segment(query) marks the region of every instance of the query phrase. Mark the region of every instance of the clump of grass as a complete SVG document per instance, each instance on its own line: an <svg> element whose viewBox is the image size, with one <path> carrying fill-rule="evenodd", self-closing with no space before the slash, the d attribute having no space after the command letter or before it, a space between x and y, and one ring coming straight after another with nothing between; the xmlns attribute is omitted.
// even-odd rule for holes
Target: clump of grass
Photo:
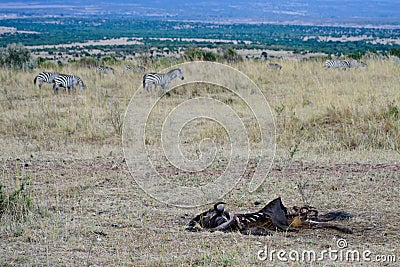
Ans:
<svg viewBox="0 0 400 267"><path fill-rule="evenodd" d="M5 192L2 184L0 184L0 219L7 217L8 221L21 222L25 221L29 213L33 207L33 201L30 192L28 188L28 184L25 182L21 182L17 178L16 187L12 192L8 193Z"/></svg>
<svg viewBox="0 0 400 267"><path fill-rule="evenodd" d="M368 149L372 148L377 149L386 149L399 148L400 143L395 141L400 139L399 126L400 121L398 114L398 107L392 103L378 107L371 107L366 110L361 110L358 108L347 107L343 108L333 107L326 110L326 112L309 121L309 127L317 127L324 136L332 139L332 142L336 141L340 145L339 149Z"/></svg>
<svg viewBox="0 0 400 267"><path fill-rule="evenodd" d="M278 142L285 146L290 145L291 140L300 138L309 144L315 144L321 147L321 143L327 145L326 149L344 150L365 149L400 149L400 117L399 113L400 107L392 101L387 104L373 105L362 107L358 107L350 105L332 105L317 113L309 117L302 117L293 112L283 110L279 110L278 119Z"/></svg>
<svg viewBox="0 0 400 267"><path fill-rule="evenodd" d="M112 103L110 110L110 120L114 130L117 135L122 135L123 119L123 112L120 107L119 102L116 101Z"/></svg>

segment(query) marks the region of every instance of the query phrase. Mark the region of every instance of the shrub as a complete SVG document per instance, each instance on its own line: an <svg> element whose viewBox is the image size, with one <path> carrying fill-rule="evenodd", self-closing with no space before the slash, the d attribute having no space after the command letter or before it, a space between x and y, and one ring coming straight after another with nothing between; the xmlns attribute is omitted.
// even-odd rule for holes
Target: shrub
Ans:
<svg viewBox="0 0 400 267"><path fill-rule="evenodd" d="M104 65L116 64L118 60L114 57L116 56L105 56L107 57L103 57L101 60L101 64Z"/></svg>
<svg viewBox="0 0 400 267"><path fill-rule="evenodd" d="M389 55L400 57L400 48L391 48L389 53L391 54Z"/></svg>
<svg viewBox="0 0 400 267"><path fill-rule="evenodd" d="M89 68L96 67L99 65L97 59L93 57L83 57L74 63L76 64L80 67L85 67Z"/></svg>
<svg viewBox="0 0 400 267"><path fill-rule="evenodd" d="M192 46L185 50L184 54L183 56L184 60L191 61L199 60L210 61L214 62L220 60L220 56L217 54L211 51L203 50Z"/></svg>
<svg viewBox="0 0 400 267"><path fill-rule="evenodd" d="M23 182L18 185L16 189L9 194L6 194L3 190L2 184L0 184L0 218L6 215L13 221L23 221L26 219L27 215L32 208L33 202L29 192L26 188L27 184Z"/></svg>
<svg viewBox="0 0 400 267"><path fill-rule="evenodd" d="M15 44L17 43L15 43L7 45L7 47L0 50L0 65L3 67L11 69L27 69L31 64L28 63L31 61L31 55L29 50L24 47L21 43Z"/></svg>
<svg viewBox="0 0 400 267"><path fill-rule="evenodd" d="M222 56L224 60L230 63L242 61L244 59L231 47L229 46L224 49L223 50L223 56Z"/></svg>

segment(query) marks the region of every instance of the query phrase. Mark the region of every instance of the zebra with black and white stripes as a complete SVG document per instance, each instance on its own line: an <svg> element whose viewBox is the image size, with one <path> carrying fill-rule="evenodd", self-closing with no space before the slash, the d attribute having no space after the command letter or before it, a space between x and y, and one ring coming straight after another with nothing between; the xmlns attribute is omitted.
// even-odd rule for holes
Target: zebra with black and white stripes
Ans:
<svg viewBox="0 0 400 267"><path fill-rule="evenodd" d="M124 71L127 72L145 72L146 70L146 68L142 66L138 65L138 66L125 65L124 67Z"/></svg>
<svg viewBox="0 0 400 267"><path fill-rule="evenodd" d="M335 69L343 69L347 70L351 67L348 64L348 62L340 60L326 60L324 64L324 68L326 69L330 68Z"/></svg>
<svg viewBox="0 0 400 267"><path fill-rule="evenodd" d="M112 67L106 66L99 66L96 68L96 72L100 73L101 74L107 74L114 73L114 69Z"/></svg>
<svg viewBox="0 0 400 267"><path fill-rule="evenodd" d="M360 67L367 68L367 64L361 61L355 60L356 59L351 59L349 60L344 60L350 69L351 68L358 68Z"/></svg>
<svg viewBox="0 0 400 267"><path fill-rule="evenodd" d="M67 91L72 89L72 90L76 91L76 86L79 86L81 93L85 88L85 86L81 78L75 75L59 74L59 76L54 79L54 83L53 88L54 92L57 93L60 86L65 88Z"/></svg>
<svg viewBox="0 0 400 267"><path fill-rule="evenodd" d="M164 90L166 90L170 82L177 77L179 77L182 81L184 78L183 74L181 70L181 69L174 69L164 74L160 73L149 73L144 75L143 78L143 87L148 93L150 88L150 91L154 83L155 87L158 85Z"/></svg>
<svg viewBox="0 0 400 267"><path fill-rule="evenodd" d="M277 63L273 63L267 62L267 68L271 69L280 70L282 69L282 66L281 65Z"/></svg>
<svg viewBox="0 0 400 267"><path fill-rule="evenodd" d="M54 83L54 79L60 75L56 72L40 72L34 79L34 84L36 85L37 80L39 83L39 89L41 89L43 83Z"/></svg>

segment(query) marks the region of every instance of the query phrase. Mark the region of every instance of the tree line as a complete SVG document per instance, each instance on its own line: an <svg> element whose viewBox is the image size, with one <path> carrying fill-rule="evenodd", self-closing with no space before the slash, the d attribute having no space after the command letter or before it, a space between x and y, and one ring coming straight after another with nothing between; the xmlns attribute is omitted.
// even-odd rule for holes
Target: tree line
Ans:
<svg viewBox="0 0 400 267"><path fill-rule="evenodd" d="M124 37L133 38L142 38L144 46L167 46L172 50L178 47L187 47L192 46L217 48L222 43L214 42L185 40L185 38L195 38L219 40L231 40L230 45L236 49L258 49L289 50L297 52L323 52L329 54L341 54L362 53L368 51L388 52L392 48L399 48L399 45L393 44L375 43L370 41L379 38L400 38L400 29L357 28L349 27L326 26L283 25L261 24L217 24L201 22L181 22L177 21L116 19L80 18L60 18L54 19L54 23L50 23L47 18L23 18L19 19L0 20L0 26L14 27L23 32L3 33L0 39L0 47L12 43L21 42L25 45L47 45L66 44L74 42L84 42L90 40L99 40ZM314 37L321 37L348 38L362 35L370 40L348 41L344 42L338 41L322 41ZM173 38L173 40L165 40L161 38ZM122 49L130 49L126 47Z"/></svg>

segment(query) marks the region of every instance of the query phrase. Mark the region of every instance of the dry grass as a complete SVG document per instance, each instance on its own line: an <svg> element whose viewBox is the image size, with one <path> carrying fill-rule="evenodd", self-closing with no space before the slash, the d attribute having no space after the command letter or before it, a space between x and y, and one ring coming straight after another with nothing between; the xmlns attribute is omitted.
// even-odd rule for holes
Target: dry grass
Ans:
<svg viewBox="0 0 400 267"><path fill-rule="evenodd" d="M369 61L367 70L359 69L349 71L323 70L321 62L281 60L282 71L268 70L263 63L247 61L233 65L254 80L266 97L273 111L277 128L277 154L271 172L264 184L254 193L246 192L247 175L225 199L228 209L237 212L253 211L259 208L252 204L258 200L264 204L280 195L287 206L301 204L304 200L324 211L343 209L356 215L346 223L355 229L355 235L346 235L329 230L307 230L297 233L275 233L273 237L257 237L218 233L191 233L184 231L185 224L196 214L207 208L183 209L161 204L144 193L135 182L124 162L121 141L121 119L132 95L141 86L141 74L122 75L122 67L116 66L117 74L100 76L92 70L67 66L57 71L78 74L88 86L84 94L53 93L49 84L44 84L42 91L33 86L34 73L0 71L0 93L1 111L0 120L1 184L5 193L13 192L20 182L25 182L34 207L27 212L25 220L17 221L10 215L2 216L0 226L0 265L95 266L251 266L288 265L280 262L259 262L256 253L266 245L271 249L299 250L303 249L321 251L329 247L336 248L335 241L345 237L351 249L370 250L375 254L399 254L398 247L400 220L398 212L400 144L400 87L399 66L383 61ZM233 96L216 88L209 88L203 91L178 91L163 99L162 105L150 119L149 130L151 134L146 141L150 151L159 150L159 132L162 119L157 114L162 114L187 98L205 94L233 106L250 126L252 121L245 107ZM206 120L193 121L183 134L189 158L197 155L195 144L204 138L212 138L220 149L228 144L226 131L217 124ZM158 171L173 178L178 184L192 184L204 183L214 175L223 171L226 154L219 154L216 162L198 176L180 173L168 164L161 165ZM342 266L345 262L325 262L313 264L317 266ZM140 92L140 97L147 101L156 96ZM291 262L290 266L304 266L309 264L302 262ZM256 142L259 137L253 129L251 140Z"/></svg>

